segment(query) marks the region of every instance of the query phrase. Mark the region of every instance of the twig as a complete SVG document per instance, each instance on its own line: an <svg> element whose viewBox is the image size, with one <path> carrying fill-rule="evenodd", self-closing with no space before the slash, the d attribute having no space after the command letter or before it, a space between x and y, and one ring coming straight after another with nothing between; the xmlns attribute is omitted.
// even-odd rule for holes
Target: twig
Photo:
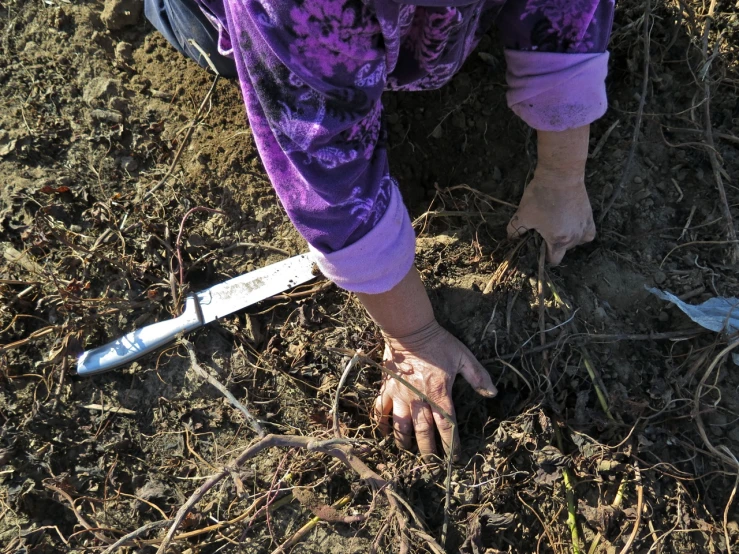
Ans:
<svg viewBox="0 0 739 554"><path fill-rule="evenodd" d="M315 450L334 457L341 461L345 466L353 470L375 490L382 490L389 486L388 482L373 471L361 460L353 454L351 447L346 445L333 443L329 446L325 446L320 442L311 437L297 436L275 435L269 434L247 448L227 466L207 479L190 497L179 509L158 549L156 554L164 554L172 540L179 526L190 511L210 489L232 472L241 466L248 460L262 451L270 447L293 448L302 448ZM395 499L388 495L392 505L396 505Z"/></svg>
<svg viewBox="0 0 739 554"><path fill-rule="evenodd" d="M238 516L230 520L226 520L206 527L178 534L174 538L174 540L183 540L188 539L208 533L218 531L225 527L232 526L244 520L251 515L258 516L257 510L264 501L267 496L263 496L255 501ZM171 520L165 520L149 523L139 528L118 540L117 542L107 548L102 554L112 554L116 549L129 543L133 540L151 530L163 528L171 524ZM272 511L293 499L292 495L289 494L284 497L269 505L269 510ZM161 543L161 539L144 539L136 542L149 545L157 545Z"/></svg>
<svg viewBox="0 0 739 554"><path fill-rule="evenodd" d="M516 205L492 196L481 191L473 188L465 184L460 184L441 189L437 184L436 190L442 193L449 193L455 190L465 190L472 193L477 196L489 201L503 205L515 209L519 207Z"/></svg>
<svg viewBox="0 0 739 554"><path fill-rule="evenodd" d="M499 283L503 276L508 270L512 264L513 258L521 247L527 242L527 238L517 241L513 249L508 254L505 259L499 264L483 290L483 294L487 294L491 292L495 286Z"/></svg>
<svg viewBox="0 0 739 554"><path fill-rule="evenodd" d="M274 550L272 554L283 554L294 545L303 540L308 533L323 519L315 515L309 522L304 525L280 546ZM345 496L332 505L332 508L336 509L341 508L350 503L350 496Z"/></svg>
<svg viewBox="0 0 739 554"><path fill-rule="evenodd" d="M587 371L594 385L597 397L602 408L606 415L610 420L615 421L609 409L608 402L602 387L603 387L602 380L599 374L596 370L588 351L583 346L580 352Z"/></svg>
<svg viewBox="0 0 739 554"><path fill-rule="evenodd" d="M441 538L441 544L445 549L447 543L449 522L450 518L451 496L451 485L452 467L453 453L456 446L455 442L457 433L457 427L456 422L453 422L452 435L448 454L447 465L447 472L445 484L445 496L444 515Z"/></svg>
<svg viewBox="0 0 739 554"><path fill-rule="evenodd" d="M580 349L580 351L584 364L594 386L601 407L606 415L611 421L615 421L610 411L607 399L608 395L605 386L599 373L596 368L588 351L583 345ZM577 325L570 317L570 311L569 306L558 292L556 287L551 279L547 277L547 283L553 295L562 308L569 321L568 324L576 334L577 332Z"/></svg>
<svg viewBox="0 0 739 554"><path fill-rule="evenodd" d="M467 211L440 210L430 210L425 212L413 220L412 225L414 228L419 223L430 217L480 217L484 218L487 216L494 216L499 215L495 212Z"/></svg>
<svg viewBox="0 0 739 554"><path fill-rule="evenodd" d="M542 240L540 247L538 277L538 289L537 293L539 306L538 307L538 317L540 344L542 346L546 343L545 334L545 313L544 290L544 283L545 265L547 245L546 241ZM548 354L545 350L542 356L542 362L548 379L549 375ZM548 382L549 388L551 388L551 382Z"/></svg>
<svg viewBox="0 0 739 554"><path fill-rule="evenodd" d="M555 547L558 543L554 539L551 533L549 528L545 525L544 521L539 515L534 508L525 502L521 496L521 495L518 491L516 494L521 503L532 512L542 526L547 537L548 538L553 552L556 552Z"/></svg>
<svg viewBox="0 0 739 554"><path fill-rule="evenodd" d="M640 470L637 461L634 464L635 475L637 486L637 504L636 519L631 533L626 543L620 552L620 554L627 554L633 543L637 535L640 526L643 508L643 487Z"/></svg>
<svg viewBox="0 0 739 554"><path fill-rule="evenodd" d="M571 472L568 467L563 470L563 479L566 493L568 517L567 519L572 539L572 548L573 554L580 554L580 537L577 520L577 508L574 489Z"/></svg>
<svg viewBox="0 0 739 554"><path fill-rule="evenodd" d="M345 367L336 390L332 411L333 419L334 436L338 438L342 437L339 421L339 416L338 414L340 393L352 369L357 364L363 351L358 350Z"/></svg>
<svg viewBox="0 0 739 554"><path fill-rule="evenodd" d="M700 400L702 396L703 388L708 379L716 367L725 359L729 352L739 346L739 341L730 344L718 353L706 370L694 392L692 416L696 423L700 435L705 445L709 451L735 470L739 470L739 464L734 457L727 456L718 450L711 442L708 438L701 415L700 404Z"/></svg>
<svg viewBox="0 0 739 554"><path fill-rule="evenodd" d="M626 474L624 474L617 490L617 493L611 505L611 507L615 509L619 509L622 503L624 496L626 488L627 482L627 478ZM588 554L595 554L599 543L602 538L602 534L599 532L594 538L588 551Z"/></svg>
<svg viewBox="0 0 739 554"><path fill-rule="evenodd" d="M735 483L724 510L723 517L723 528L727 554L731 554L730 537L728 529L728 514L739 485L739 470L735 479ZM726 452L735 462L737 466L739 466L739 462L728 447L722 445L722 447Z"/></svg>
<svg viewBox="0 0 739 554"><path fill-rule="evenodd" d="M293 255L289 252L280 248L266 244L261 244L250 242L245 241L241 241L230 245L223 248L223 253L239 248L251 248L274 251L288 257Z"/></svg>
<svg viewBox="0 0 739 554"><path fill-rule="evenodd" d="M571 342L582 343L618 341L671 340L692 338L705 332L705 331L699 329L692 331L674 331L658 333L640 334L590 334L586 333L572 334L549 342L544 345L530 348L525 351L519 351L496 358L485 359L480 362L484 364L502 360L509 360L533 354L549 349L563 346Z"/></svg>
<svg viewBox="0 0 739 554"><path fill-rule="evenodd" d="M599 224L601 224L612 207L624 190L626 182L630 175L630 171L637 148L641 125L648 89L650 57L650 34L649 30L651 15L651 0L646 0L644 13L643 28L644 55L641 93L637 110L631 144L623 170L617 186L613 191L610 198L599 216Z"/></svg>
<svg viewBox="0 0 739 554"><path fill-rule="evenodd" d="M49 326L33 332L27 337L11 343L0 345L0 353L14 349L24 345L36 339L42 338L47 335L61 330L63 326Z"/></svg>
<svg viewBox="0 0 739 554"><path fill-rule="evenodd" d="M198 122L204 108L208 102L218 82L219 77L217 73L211 86L200 105L195 116L189 126L184 138L180 144L176 152L173 160L167 172L162 179L143 196L142 201L148 200L157 190L161 188L172 175L182 153L189 140L194 128Z"/></svg>
<svg viewBox="0 0 739 554"><path fill-rule="evenodd" d="M497 362L507 367L513 371L518 377L522 379L531 392L529 393L534 393L534 390L531 384L528 380L522 373L521 371L511 364L506 361L505 362L502 357L497 359L485 360L481 363L485 364L485 362Z"/></svg>
<svg viewBox="0 0 739 554"><path fill-rule="evenodd" d="M50 479L46 479L43 483L44 487L57 493L63 497L69 504L76 518L80 525L93 534L96 538L109 545L113 540L99 533L100 528L92 526L82 515L78 510L72 497L64 490L58 486ZM110 532L115 530L109 529Z"/></svg>
<svg viewBox="0 0 739 554"><path fill-rule="evenodd" d="M568 516L567 520L572 539L572 548L573 554L580 554L580 534L577 521L577 502L575 496L574 484L574 479L569 468L565 467L563 470L563 479L566 495ZM554 424L554 429L557 445L561 453L564 454L563 441L561 432L559 428L558 424Z"/></svg>
<svg viewBox="0 0 739 554"><path fill-rule="evenodd" d="M709 241L694 241L678 245L672 248L663 259L659 267L661 269L669 256L675 251L681 248L693 245L699 245L722 244L733 244L737 247L739 247L739 240L733 239L735 240Z"/></svg>
<svg viewBox="0 0 739 554"><path fill-rule="evenodd" d="M702 47L701 51L703 60L703 90L705 100L703 104L704 118L704 136L713 173L719 193L723 215L725 219L727 238L731 241L736 241L737 237L721 173L721 167L716 154L711 117L711 99L710 84L708 77L710 62L708 55L708 44L709 34L714 17L716 0L711 0L702 37ZM733 263L739 262L739 244L734 242L730 257Z"/></svg>
<svg viewBox="0 0 739 554"><path fill-rule="evenodd" d="M262 438L267 434L259 422L242 403L238 401L228 389L221 383L208 371L199 365L193 345L186 338L180 338L180 342L188 351L192 369L202 378L217 389L236 408L244 415L247 421L258 436Z"/></svg>
<svg viewBox="0 0 739 554"><path fill-rule="evenodd" d="M179 230L175 246L177 259L179 266L179 282L180 286L184 286L184 266L181 253L182 237L184 230L184 226L186 221L191 214L200 211L205 211L210 213L214 213L226 216L227 215L223 211L202 206L196 206L185 213L181 221Z"/></svg>
<svg viewBox="0 0 739 554"><path fill-rule="evenodd" d="M132 532L125 535L109 546L102 554L112 554L116 549L129 544L139 537L152 530L160 529L170 524L172 520L163 520L149 523L140 527Z"/></svg>
<svg viewBox="0 0 739 554"><path fill-rule="evenodd" d="M412 529L412 532L419 536L422 539L426 540L428 544L432 551L436 554L445 554L446 551L441 549L434 539L429 534L422 531L418 529Z"/></svg>
<svg viewBox="0 0 739 554"><path fill-rule="evenodd" d="M188 42L196 48L203 57L208 65L214 73L218 76L220 74L216 67L212 61L210 55L204 51L204 49L200 46L198 42L193 39L188 39Z"/></svg>

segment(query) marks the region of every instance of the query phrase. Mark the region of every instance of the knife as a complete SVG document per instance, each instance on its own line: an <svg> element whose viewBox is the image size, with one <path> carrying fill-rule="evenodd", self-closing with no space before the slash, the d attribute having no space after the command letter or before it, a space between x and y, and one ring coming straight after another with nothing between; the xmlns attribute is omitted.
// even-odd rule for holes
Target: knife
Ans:
<svg viewBox="0 0 739 554"><path fill-rule="evenodd" d="M179 317L159 322L134 331L105 345L85 352L79 356L77 363L77 374L85 376L94 375L111 370L129 363L146 354L154 351L171 341L180 333L188 333L211 322L289 289L312 280L317 273L314 269L314 265L308 254L301 254L236 277L190 296L186 300L184 311Z"/></svg>

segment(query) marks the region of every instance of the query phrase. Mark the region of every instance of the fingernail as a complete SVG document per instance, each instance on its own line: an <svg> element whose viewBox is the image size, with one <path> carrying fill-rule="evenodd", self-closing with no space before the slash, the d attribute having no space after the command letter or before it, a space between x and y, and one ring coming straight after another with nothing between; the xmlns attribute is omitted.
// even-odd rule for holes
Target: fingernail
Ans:
<svg viewBox="0 0 739 554"><path fill-rule="evenodd" d="M479 394L487 398L492 398L496 396L497 396L497 390L493 389L489 389L479 388L475 390Z"/></svg>

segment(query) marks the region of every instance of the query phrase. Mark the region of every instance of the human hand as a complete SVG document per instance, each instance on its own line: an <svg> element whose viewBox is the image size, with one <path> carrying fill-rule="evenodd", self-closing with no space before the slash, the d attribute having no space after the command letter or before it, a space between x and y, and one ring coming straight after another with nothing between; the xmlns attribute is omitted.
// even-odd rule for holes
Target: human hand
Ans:
<svg viewBox="0 0 739 554"><path fill-rule="evenodd" d="M512 238L519 237L532 229L537 231L545 240L547 247L547 260L553 265L558 265L568 250L578 245L590 242L595 238L596 232L592 210L582 174L573 177L539 167L529 185L525 190L517 211L507 226L508 236Z"/></svg>
<svg viewBox="0 0 739 554"><path fill-rule="evenodd" d="M487 371L476 359L469 349L435 321L409 336L396 338L386 337L384 360L385 367L400 376L415 387L456 421L454 407L451 396L452 385L459 372L481 396L492 398L498 393ZM440 412L398 380L385 375L382 388L374 406L374 414L378 422L381 433L386 435L390 432L391 418L396 443L402 448L410 450L414 431L418 448L422 456L427 457L437 454L434 427L439 430L444 449L448 453L455 427ZM460 444L458 434L454 438L455 449L454 457L458 457Z"/></svg>

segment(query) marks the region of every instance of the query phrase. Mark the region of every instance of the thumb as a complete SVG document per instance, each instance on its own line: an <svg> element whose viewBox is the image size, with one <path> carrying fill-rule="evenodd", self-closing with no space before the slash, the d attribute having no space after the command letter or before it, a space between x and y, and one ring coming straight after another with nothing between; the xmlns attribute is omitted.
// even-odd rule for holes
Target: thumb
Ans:
<svg viewBox="0 0 739 554"><path fill-rule="evenodd" d="M460 372L464 378L475 390L479 394L488 398L492 398L496 396L498 391L494 385L488 372L471 353L463 361Z"/></svg>
<svg viewBox="0 0 739 554"><path fill-rule="evenodd" d="M596 229L594 221L591 218L587 225L581 241L581 244L590 242L594 240L596 236Z"/></svg>
<svg viewBox="0 0 739 554"><path fill-rule="evenodd" d="M549 263L553 266L559 265L564 257L567 250L567 243L553 243L547 242L547 259Z"/></svg>
<svg viewBox="0 0 739 554"><path fill-rule="evenodd" d="M526 225L523 218L520 214L520 210L513 215L507 226L507 234L509 239L518 238L524 235L529 229Z"/></svg>

